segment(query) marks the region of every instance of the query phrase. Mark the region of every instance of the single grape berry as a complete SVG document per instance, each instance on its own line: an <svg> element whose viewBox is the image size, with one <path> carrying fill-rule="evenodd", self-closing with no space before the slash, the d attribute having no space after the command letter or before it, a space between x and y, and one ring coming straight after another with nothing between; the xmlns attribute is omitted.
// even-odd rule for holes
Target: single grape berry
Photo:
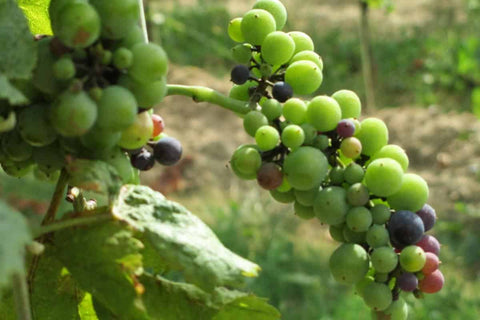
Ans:
<svg viewBox="0 0 480 320"><path fill-rule="evenodd" d="M279 167L274 163L268 162L270 163L264 163L259 169L257 173L257 181L260 186L265 189L270 190L275 189L281 185L283 180L283 175Z"/></svg>
<svg viewBox="0 0 480 320"><path fill-rule="evenodd" d="M231 81L236 84L240 85L245 83L249 78L250 74L250 71L248 67L244 65L237 65L232 69L231 74Z"/></svg>
<svg viewBox="0 0 480 320"><path fill-rule="evenodd" d="M431 252L438 256L440 251L440 244L438 240L433 236L426 234L415 244L420 247L426 252Z"/></svg>
<svg viewBox="0 0 480 320"><path fill-rule="evenodd" d="M130 160L133 167L142 171L146 171L151 169L154 166L155 162L155 158L153 154L147 150L146 149L142 149L142 151L131 156Z"/></svg>
<svg viewBox="0 0 480 320"><path fill-rule="evenodd" d="M430 205L426 204L420 210L416 212L417 214L422 220L424 224L425 230L426 231L430 230L434 225L436 220L436 212Z"/></svg>
<svg viewBox="0 0 480 320"><path fill-rule="evenodd" d="M156 137L161 134L164 130L165 126L164 121L162 117L156 114L152 114L153 128L153 132L152 137Z"/></svg>
<svg viewBox="0 0 480 320"><path fill-rule="evenodd" d="M156 143L153 148L155 160L161 164L168 166L173 165L177 163L181 157L182 153L182 147L180 143L177 139L170 137L165 137Z"/></svg>
<svg viewBox="0 0 480 320"><path fill-rule="evenodd" d="M404 291L410 292L415 290L417 288L418 284L418 280L415 274L408 272L403 272L397 279L397 283L400 289Z"/></svg>
<svg viewBox="0 0 480 320"><path fill-rule="evenodd" d="M274 98L280 102L284 102L291 98L293 95L293 90L291 86L288 83L284 82L278 82L276 83L275 83L272 89L272 94Z"/></svg>
<svg viewBox="0 0 480 320"><path fill-rule="evenodd" d="M406 246L414 244L418 242L422 238L424 231L424 226L422 221L419 216L414 213L410 211L404 210L400 210L391 216L388 226L389 231L392 242L393 242L402 246Z"/></svg>
<svg viewBox="0 0 480 320"><path fill-rule="evenodd" d="M344 120L339 121L336 129L337 133L340 137L347 138L353 136L355 132L355 125L352 120L346 119L342 119Z"/></svg>

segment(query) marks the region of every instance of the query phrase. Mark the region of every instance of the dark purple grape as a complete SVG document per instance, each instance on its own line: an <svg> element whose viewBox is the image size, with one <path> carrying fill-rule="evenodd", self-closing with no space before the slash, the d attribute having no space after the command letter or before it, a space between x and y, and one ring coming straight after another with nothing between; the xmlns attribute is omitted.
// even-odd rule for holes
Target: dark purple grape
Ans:
<svg viewBox="0 0 480 320"><path fill-rule="evenodd" d="M156 161L163 165L169 166L173 165L179 161L181 157L182 153L182 147L180 143L177 139L170 137L166 137L159 140L153 147L154 157Z"/></svg>
<svg viewBox="0 0 480 320"><path fill-rule="evenodd" d="M438 256L440 251L440 244L438 240L434 237L430 235L425 235L415 244L418 246L422 248L425 252L429 252L433 253Z"/></svg>
<svg viewBox="0 0 480 320"><path fill-rule="evenodd" d="M248 67L244 65L237 65L232 69L231 74L231 81L236 84L239 85L243 84L249 79L250 75L250 71Z"/></svg>
<svg viewBox="0 0 480 320"><path fill-rule="evenodd" d="M414 244L420 240L424 232L424 227L422 219L418 215L413 212L405 210L400 210L393 214L390 219L388 224L388 228L390 235L391 241L395 244L400 246L406 246Z"/></svg>
<svg viewBox="0 0 480 320"><path fill-rule="evenodd" d="M133 167L142 171L146 171L151 169L154 165L155 163L155 159L152 153L145 149L142 149L142 151L138 153L133 154L130 159Z"/></svg>
<svg viewBox="0 0 480 320"><path fill-rule="evenodd" d="M276 164L272 163L264 163L257 172L257 181L260 186L265 189L270 190L275 189L281 185L283 181L283 175L280 169Z"/></svg>
<svg viewBox="0 0 480 320"><path fill-rule="evenodd" d="M339 121L336 129L337 133L340 137L346 138L351 137L354 135L355 131L355 125L352 120L344 119L340 121Z"/></svg>
<svg viewBox="0 0 480 320"><path fill-rule="evenodd" d="M407 272L403 272L397 279L397 284L400 289L404 291L410 292L415 290L417 288L418 284L418 280L415 274Z"/></svg>
<svg viewBox="0 0 480 320"><path fill-rule="evenodd" d="M434 225L436 220L436 212L430 205L426 204L420 210L416 212L417 214L422 220L424 224L425 232L433 228Z"/></svg>
<svg viewBox="0 0 480 320"><path fill-rule="evenodd" d="M293 96L293 90L291 86L288 83L284 82L278 82L276 83L275 83L272 89L272 94L274 98L280 102L284 102L289 99Z"/></svg>

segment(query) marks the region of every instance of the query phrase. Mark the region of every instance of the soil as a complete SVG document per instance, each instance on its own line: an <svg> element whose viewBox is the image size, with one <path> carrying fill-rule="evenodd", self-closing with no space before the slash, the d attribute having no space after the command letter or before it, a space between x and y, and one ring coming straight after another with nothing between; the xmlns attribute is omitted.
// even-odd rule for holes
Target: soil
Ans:
<svg viewBox="0 0 480 320"><path fill-rule="evenodd" d="M406 151L410 160L409 172L418 173L428 182L430 189L429 203L444 214L454 214L458 203L476 207L480 204L480 122L474 115L467 113L442 113L438 107L420 108L406 106L399 108L378 110L370 115L383 119L389 128L390 143L401 145ZM167 193L174 192L178 195L202 196L205 192L213 192L226 197L240 188L256 189L262 192L255 182L239 182L228 167L228 161L233 151L242 143L250 143L254 140L243 131L242 121L236 114L216 106L205 103L195 103L189 98L181 96L171 96L166 98L157 112L165 119L167 133L181 141L184 148L184 160L177 167L163 168L157 165L154 170L143 176L143 181L156 189ZM172 66L169 75L169 83L208 86L226 94L231 87L227 78L221 79L215 78L198 68Z"/></svg>

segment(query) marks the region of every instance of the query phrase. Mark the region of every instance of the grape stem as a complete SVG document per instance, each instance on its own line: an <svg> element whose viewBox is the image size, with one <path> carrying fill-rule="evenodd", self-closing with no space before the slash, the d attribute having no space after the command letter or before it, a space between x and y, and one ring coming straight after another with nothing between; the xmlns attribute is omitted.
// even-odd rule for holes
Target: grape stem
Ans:
<svg viewBox="0 0 480 320"><path fill-rule="evenodd" d="M147 43L149 42L148 36L147 25L146 21L144 5L143 0L138 0L139 9L140 13L140 24L142 31L144 39L144 42Z"/></svg>
<svg viewBox="0 0 480 320"><path fill-rule="evenodd" d="M249 107L247 102L242 101L230 98L222 94L217 91L207 87L199 86L187 86L183 85L167 84L167 96L174 95L181 95L190 97L196 102L207 102L212 103L237 113L244 114L248 113L251 109Z"/></svg>

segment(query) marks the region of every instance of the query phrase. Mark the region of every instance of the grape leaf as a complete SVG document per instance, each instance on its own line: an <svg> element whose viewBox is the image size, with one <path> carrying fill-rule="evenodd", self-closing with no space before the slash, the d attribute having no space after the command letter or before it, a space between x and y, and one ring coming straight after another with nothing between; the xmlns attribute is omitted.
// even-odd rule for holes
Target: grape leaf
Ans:
<svg viewBox="0 0 480 320"><path fill-rule="evenodd" d="M32 34L37 34L52 35L52 32L48 10L48 7L50 3L50 0L17 0L19 6L23 11L28 21L29 27Z"/></svg>
<svg viewBox="0 0 480 320"><path fill-rule="evenodd" d="M4 0L0 2L0 42L2 46L2 50L0 50L0 74L4 74L8 79L29 79L37 61L36 44L28 28L27 21L22 12L17 5L14 0Z"/></svg>
<svg viewBox="0 0 480 320"><path fill-rule="evenodd" d="M140 279L145 288L144 301L149 314L152 320L229 320L233 319L238 320L275 320L280 318L279 312L273 307L267 304L265 300L243 292L231 290L224 288L216 288L213 292L208 293L191 284L173 282L158 276L154 278L148 275L143 275Z"/></svg>
<svg viewBox="0 0 480 320"><path fill-rule="evenodd" d="M201 220L179 204L168 200L161 194L143 186L135 186L129 185L122 188L118 199L113 208L114 215L119 219L123 220L136 229L144 233L145 239L149 241L169 268L182 271L187 281L195 284L206 290L211 290L217 286L228 286L237 287L242 285L246 277L254 277L258 275L260 267L226 249L209 227L204 224Z"/></svg>
<svg viewBox="0 0 480 320"><path fill-rule="evenodd" d="M10 82L6 76L0 73L0 99L6 99L12 105L17 105L24 104L28 103L28 99L25 97L23 93L10 83Z"/></svg>
<svg viewBox="0 0 480 320"><path fill-rule="evenodd" d="M90 293L86 293L78 306L78 312L81 320L99 320L93 306L92 297Z"/></svg>
<svg viewBox="0 0 480 320"><path fill-rule="evenodd" d="M10 282L12 275L18 272L24 272L24 260L25 246L32 241L32 236L28 226L27 221L22 214L11 208L2 201L0 201L0 235L2 235L2 241L0 241L0 290Z"/></svg>
<svg viewBox="0 0 480 320"><path fill-rule="evenodd" d="M84 294L80 290L70 274L65 270L63 265L52 255L52 247L47 247L40 259L35 274L35 278L32 287L32 296L31 294L33 312L36 319L51 319L80 320L78 313L77 306L82 299Z"/></svg>
<svg viewBox="0 0 480 320"><path fill-rule="evenodd" d="M142 247L142 243L133 237L131 231L126 230L122 227L120 222L106 222L93 227L72 229L56 232L54 245L56 256L67 268L82 289L88 292L120 319L133 320L143 320L148 319L142 304L141 297L142 289L136 278L137 272L141 271L141 256L139 252Z"/></svg>

